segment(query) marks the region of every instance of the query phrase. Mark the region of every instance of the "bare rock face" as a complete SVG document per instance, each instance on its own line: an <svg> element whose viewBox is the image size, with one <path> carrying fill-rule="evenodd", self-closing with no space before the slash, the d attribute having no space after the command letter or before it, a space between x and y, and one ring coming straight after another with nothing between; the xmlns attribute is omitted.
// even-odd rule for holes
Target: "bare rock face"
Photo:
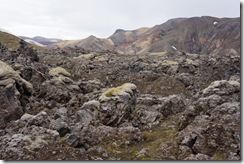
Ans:
<svg viewBox="0 0 244 164"><path fill-rule="evenodd" d="M240 102L239 104L240 88L239 90L240 84L236 81L227 81L223 80L213 82L210 86L203 90L200 98L196 101L195 105L196 109L196 113L200 113L200 116L195 117L194 121L190 124L183 130L179 134L178 138L180 145L188 146L191 150L193 154L204 154L210 157L202 159L207 159L222 160L220 159L236 160L240 159ZM200 157L190 155L185 159L189 160L200 159ZM187 153L182 151L181 154Z"/></svg>

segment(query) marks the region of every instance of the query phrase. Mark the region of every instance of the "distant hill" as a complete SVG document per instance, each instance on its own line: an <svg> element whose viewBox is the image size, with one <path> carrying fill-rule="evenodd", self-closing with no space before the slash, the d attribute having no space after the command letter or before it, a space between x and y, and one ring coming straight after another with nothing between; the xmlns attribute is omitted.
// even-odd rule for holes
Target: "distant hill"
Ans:
<svg viewBox="0 0 244 164"><path fill-rule="evenodd" d="M18 37L14 35L3 29L0 29L0 43L9 49L15 50L19 48L19 43L21 39L21 38ZM28 46L33 47L36 49L40 49L41 47L35 44L29 43L27 43Z"/></svg>
<svg viewBox="0 0 244 164"><path fill-rule="evenodd" d="M36 42L42 45L46 46L50 44L55 43L62 41L61 39L53 38L46 38L41 36L37 36L32 38L23 36L19 36L21 39L26 40L31 42L32 41Z"/></svg>
<svg viewBox="0 0 244 164"><path fill-rule="evenodd" d="M84 39L80 40L68 40L55 43L49 45L50 47L54 47L57 46L62 48L67 47L81 47L88 50L97 51L103 51L112 50L114 46L114 44L111 39L101 39L96 37L92 35Z"/></svg>

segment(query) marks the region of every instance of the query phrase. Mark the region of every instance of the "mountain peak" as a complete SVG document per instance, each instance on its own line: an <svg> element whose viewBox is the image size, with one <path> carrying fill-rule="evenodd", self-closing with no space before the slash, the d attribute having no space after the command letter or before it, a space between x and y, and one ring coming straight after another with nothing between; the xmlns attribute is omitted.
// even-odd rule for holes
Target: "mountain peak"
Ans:
<svg viewBox="0 0 244 164"><path fill-rule="evenodd" d="M121 29L117 29L114 33L114 34L122 32L127 32L125 30Z"/></svg>
<svg viewBox="0 0 244 164"><path fill-rule="evenodd" d="M90 36L85 39L97 39L97 37L93 35L90 35Z"/></svg>

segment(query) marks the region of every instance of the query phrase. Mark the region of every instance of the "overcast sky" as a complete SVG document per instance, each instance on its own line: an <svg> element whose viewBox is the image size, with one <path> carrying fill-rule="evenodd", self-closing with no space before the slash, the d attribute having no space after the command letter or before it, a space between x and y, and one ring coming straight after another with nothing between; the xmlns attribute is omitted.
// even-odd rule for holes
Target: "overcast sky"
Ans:
<svg viewBox="0 0 244 164"><path fill-rule="evenodd" d="M94 35L102 38L106 38L113 34L116 29L132 30L142 27L151 27L157 24L161 24L169 19L181 17L207 16L224 17L240 17L240 0L0 0L0 27L16 35L28 36L31 37L35 36L54 37L64 39L79 39Z"/></svg>

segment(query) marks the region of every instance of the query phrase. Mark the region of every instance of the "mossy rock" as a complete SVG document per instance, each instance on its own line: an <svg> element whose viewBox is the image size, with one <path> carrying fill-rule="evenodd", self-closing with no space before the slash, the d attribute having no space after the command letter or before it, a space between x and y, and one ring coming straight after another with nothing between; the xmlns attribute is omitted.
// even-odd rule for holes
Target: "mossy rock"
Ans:
<svg viewBox="0 0 244 164"><path fill-rule="evenodd" d="M178 65L178 62L168 60L164 60L161 64L165 66Z"/></svg>
<svg viewBox="0 0 244 164"><path fill-rule="evenodd" d="M83 54L77 57L73 57L76 59L92 59L96 56L92 53L88 53L90 54Z"/></svg>
<svg viewBox="0 0 244 164"><path fill-rule="evenodd" d="M131 94L134 92L131 90L135 90L137 89L136 85L135 85L131 83L126 83L122 85L117 87L110 88L102 94L99 98L99 100L104 101L109 99L114 96L118 96Z"/></svg>
<svg viewBox="0 0 244 164"><path fill-rule="evenodd" d="M53 68L49 71L49 75L53 76L57 76L61 75L69 77L71 76L71 74L63 68L61 67L55 67L57 68Z"/></svg>
<svg viewBox="0 0 244 164"><path fill-rule="evenodd" d="M13 83L16 82L25 88L28 93L31 93L33 89L33 85L32 84L21 77L20 76L18 72L13 70L7 63L0 61L0 78L1 78L0 82L0 86L12 87Z"/></svg>
<svg viewBox="0 0 244 164"><path fill-rule="evenodd" d="M218 152L215 152L213 156L214 160L224 160L224 158L222 154L223 153L216 151Z"/></svg>
<svg viewBox="0 0 244 164"><path fill-rule="evenodd" d="M199 63L190 59L186 59L186 63L189 65L192 65L197 67L198 65L199 67Z"/></svg>
<svg viewBox="0 0 244 164"><path fill-rule="evenodd" d="M109 59L105 59L107 58L103 56L99 56L95 57L95 60L99 62L104 62L108 60Z"/></svg>

